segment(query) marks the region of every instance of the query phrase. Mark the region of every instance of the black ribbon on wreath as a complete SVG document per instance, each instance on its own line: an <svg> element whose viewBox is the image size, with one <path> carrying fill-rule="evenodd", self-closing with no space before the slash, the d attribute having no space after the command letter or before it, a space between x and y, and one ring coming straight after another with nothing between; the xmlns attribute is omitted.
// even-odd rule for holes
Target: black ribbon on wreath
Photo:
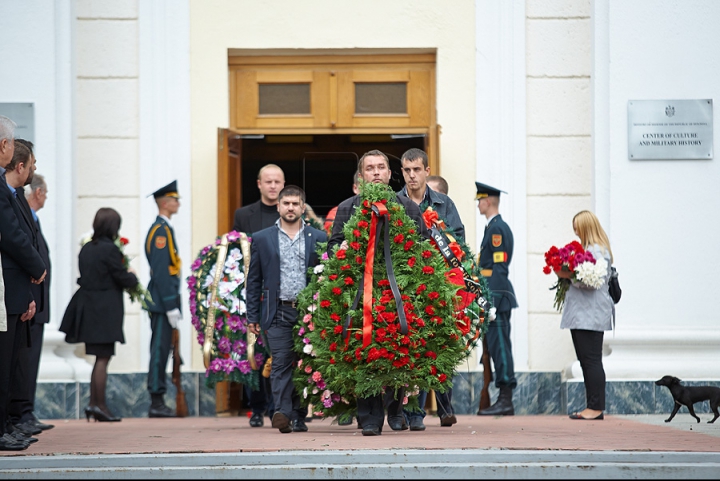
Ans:
<svg viewBox="0 0 720 481"><path fill-rule="evenodd" d="M390 231L389 220L390 216L386 206L379 202L372 204L372 214L368 244L365 262L365 268L360 280L360 284L364 289L359 288L351 307L352 312L357 308L361 294L364 294L363 305L363 348L367 347L372 341L372 326L373 322L372 299L374 256L381 237L378 233L384 231L384 253L386 268L386 272L395 303L401 332L404 336L408 334L408 327L405 313L392 262L389 235ZM345 321L342 334L345 339L345 346L349 345L350 335L349 330L352 320L352 316L348 314Z"/></svg>
<svg viewBox="0 0 720 481"><path fill-rule="evenodd" d="M457 268L461 270L466 289L477 296L476 301L481 308L487 313L491 307L490 302L484 298L479 284L473 280L458 258L455 255L449 245L449 242L445 234L440 231L435 225L430 228L430 235L436 243L441 254L451 268Z"/></svg>

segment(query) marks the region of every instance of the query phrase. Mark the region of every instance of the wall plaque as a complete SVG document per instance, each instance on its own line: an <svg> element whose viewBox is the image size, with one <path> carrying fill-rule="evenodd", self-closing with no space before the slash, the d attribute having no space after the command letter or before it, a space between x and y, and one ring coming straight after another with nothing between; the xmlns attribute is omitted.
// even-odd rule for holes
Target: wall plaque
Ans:
<svg viewBox="0 0 720 481"><path fill-rule="evenodd" d="M16 123L15 137L27 140L34 143L35 142L34 131L34 103L0 103L0 115L4 115L12 120Z"/></svg>
<svg viewBox="0 0 720 481"><path fill-rule="evenodd" d="M630 160L653 159L713 159L713 103L712 99L702 99L698 100L628 100L628 156Z"/></svg>

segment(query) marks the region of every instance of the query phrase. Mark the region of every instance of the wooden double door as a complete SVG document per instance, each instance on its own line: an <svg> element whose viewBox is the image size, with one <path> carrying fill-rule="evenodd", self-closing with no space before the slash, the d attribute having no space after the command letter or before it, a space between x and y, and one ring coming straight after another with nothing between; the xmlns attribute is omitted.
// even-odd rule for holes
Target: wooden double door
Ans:
<svg viewBox="0 0 720 481"><path fill-rule="evenodd" d="M439 172L438 129L435 112L435 53L393 55L232 56L228 59L230 128L218 128L218 191L218 235L232 230L235 209L259 200L256 177L262 166L271 163L283 168L286 183L300 186L305 190L308 203L319 217L324 217L330 209L352 195L352 177L362 154L373 149L381 150L389 156L392 173L391 185L396 191L404 187L399 158L411 147L427 151L432 175ZM231 383L219 383L216 393L217 413L241 410L240 387Z"/></svg>

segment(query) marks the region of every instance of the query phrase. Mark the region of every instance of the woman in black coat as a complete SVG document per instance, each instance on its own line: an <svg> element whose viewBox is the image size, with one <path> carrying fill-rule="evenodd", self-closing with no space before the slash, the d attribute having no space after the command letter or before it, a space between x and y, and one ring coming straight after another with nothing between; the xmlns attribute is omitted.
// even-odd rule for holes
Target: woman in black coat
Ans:
<svg viewBox="0 0 720 481"><path fill-rule="evenodd" d="M120 421L121 419L112 415L106 404L105 394L107 378L107 369L110 358L115 354L115 342L124 343L123 324L124 312L123 289L134 287L138 282L136 275L123 265L123 255L113 240L118 238L121 219L117 211L110 208L102 208L97 211L93 224L94 233L91 240L82 247L79 255L80 287L73 296L63 318L60 330L66 333L66 342L72 343L85 342L87 354L96 356L90 384L90 404L85 409L87 421L92 416L97 421Z"/></svg>

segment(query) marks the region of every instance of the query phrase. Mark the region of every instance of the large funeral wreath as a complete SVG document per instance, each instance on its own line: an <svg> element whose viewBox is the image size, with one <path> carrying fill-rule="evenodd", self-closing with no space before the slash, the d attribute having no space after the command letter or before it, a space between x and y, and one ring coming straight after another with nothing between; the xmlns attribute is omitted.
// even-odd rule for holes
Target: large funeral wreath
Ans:
<svg viewBox="0 0 720 481"><path fill-rule="evenodd" d="M231 381L246 384L257 390L259 386L259 372L268 355L267 349L263 344L262 339L248 333L245 298L245 277L250 251L249 247L250 239L243 234L233 231L217 238L215 242L203 248L191 267L192 273L187 280L190 297L189 304L193 325L197 332L197 341L206 351L206 385L213 388L218 381ZM210 323L213 327L211 331L207 328ZM206 337L209 332L213 338Z"/></svg>
<svg viewBox="0 0 720 481"><path fill-rule="evenodd" d="M300 359L294 375L294 382L304 402L313 404L313 414L324 417L345 414L354 409L356 397L365 397L403 388L409 393L431 389L444 392L451 387L451 379L457 365L469 353L464 337L465 326L459 327L456 314L465 312L458 284L448 279L450 270L436 248L418 234L415 222L408 217L393 191L384 184L364 184L361 188L362 203L345 225L343 230L348 246L323 255L321 264L314 268L310 284L299 295L300 321L295 330L295 347ZM389 248L392 270L387 266L385 248ZM379 226L384 218L388 234ZM370 240L379 237L378 247Z"/></svg>

